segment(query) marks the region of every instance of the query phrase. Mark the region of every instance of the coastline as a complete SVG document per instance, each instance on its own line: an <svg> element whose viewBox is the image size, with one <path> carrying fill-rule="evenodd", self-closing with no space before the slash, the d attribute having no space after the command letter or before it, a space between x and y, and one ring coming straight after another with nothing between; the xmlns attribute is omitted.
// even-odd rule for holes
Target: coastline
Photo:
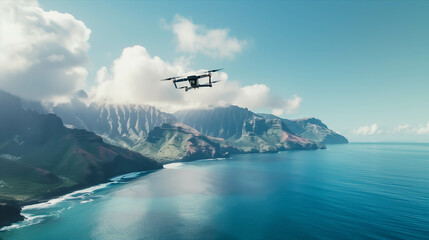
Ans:
<svg viewBox="0 0 429 240"><path fill-rule="evenodd" d="M7 231L13 229L24 227L40 223L45 216L40 217L25 213L26 210L39 209L52 207L61 202L68 200L78 199L84 196L90 197L97 191L104 189L113 184L118 184L125 183L129 181L152 173L164 169L174 169L184 165L186 163L203 161L224 160L228 158L223 157L218 158L208 158L189 161L177 161L164 164L162 169L149 170L127 173L109 178L107 182L100 183L95 185L89 185L68 191L64 191L63 194L58 194L46 195L42 198L34 199L20 203L15 202L15 206L19 207L20 211L18 213L20 217L13 217L13 221L9 221L9 224L0 226L0 232ZM82 201L81 203L86 203L94 200L90 198L91 199Z"/></svg>
<svg viewBox="0 0 429 240"><path fill-rule="evenodd" d="M158 169L127 173L109 178L107 182L100 183L95 185L88 185L70 190L65 190L60 192L56 192L56 194L46 195L42 197L19 203L15 201L14 204L19 208L19 212L9 221L7 225L0 225L0 232L23 227L39 223L42 221L34 216L25 213L26 210L52 207L61 202L67 200L79 198L81 196L87 194L93 194L96 190L101 190L113 184L120 184L163 169L175 169L187 163L192 162L222 160L228 159L224 157L218 158L206 158L189 161L176 161L164 164L162 169Z"/></svg>
<svg viewBox="0 0 429 240"><path fill-rule="evenodd" d="M56 204L66 200L79 199L85 196L89 196L93 195L95 191L101 190L113 184L119 184L124 183L128 181L157 171L162 169L148 170L137 172L132 172L116 176L109 178L107 182L100 183L95 185L91 185L72 190L62 194L56 194L49 197L41 198L34 200L27 201L20 203L15 203L20 209L19 215L23 218L21 218L16 221L11 222L7 225L0 226L0 232L8 230L27 226L39 223L43 219L39 219L39 222L37 216L33 216L25 213L26 210L47 208L56 206ZM89 202L93 200L88 200L85 202Z"/></svg>
<svg viewBox="0 0 429 240"><path fill-rule="evenodd" d="M125 182L128 180L134 179L143 175L163 169L173 169L181 166L184 164L191 162L205 161L220 160L224 160L229 158L234 155L251 154L276 153L290 151L298 151L309 150L313 151L326 149L326 144L324 148L310 149L280 149L277 151L253 152L245 152L233 153L226 157L212 158L205 158L182 161L174 161L164 164L162 168L153 170L148 170L137 172L132 172L116 176L109 178L107 182L103 182L93 185L83 185L76 187L65 188L50 194L43 195L34 199L16 203L20 208L20 219L15 216L12 219L19 219L16 221L12 221L7 225L0 225L0 232L15 228L20 228L20 223L24 223L28 219L33 220L32 216L27 216L22 212L28 209L52 206L59 202L63 201L76 194L82 193L86 193L90 190L94 191L102 189L112 184Z"/></svg>

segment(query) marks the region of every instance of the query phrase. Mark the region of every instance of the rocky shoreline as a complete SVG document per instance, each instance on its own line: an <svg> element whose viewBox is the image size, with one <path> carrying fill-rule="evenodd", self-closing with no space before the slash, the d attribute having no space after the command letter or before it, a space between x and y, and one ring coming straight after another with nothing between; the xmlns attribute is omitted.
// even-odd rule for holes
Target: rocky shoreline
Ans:
<svg viewBox="0 0 429 240"><path fill-rule="evenodd" d="M0 228L4 226L7 226L20 221L24 220L24 217L20 214L22 209L20 205L16 202L12 201L0 201Z"/></svg>
<svg viewBox="0 0 429 240"><path fill-rule="evenodd" d="M88 184L76 186L71 187L44 194L35 198L20 202L11 200L0 199L0 232L3 227L9 226L15 223L25 220L25 216L21 215L22 208L26 206L40 203L44 203L56 198L64 196L71 193L93 187L99 185L97 184L102 184L107 183L111 180L117 177L119 177L114 175L109 181L105 181L94 184ZM146 170L141 172L150 172L159 170L158 168L153 170ZM124 176L130 173L124 173L119 176Z"/></svg>

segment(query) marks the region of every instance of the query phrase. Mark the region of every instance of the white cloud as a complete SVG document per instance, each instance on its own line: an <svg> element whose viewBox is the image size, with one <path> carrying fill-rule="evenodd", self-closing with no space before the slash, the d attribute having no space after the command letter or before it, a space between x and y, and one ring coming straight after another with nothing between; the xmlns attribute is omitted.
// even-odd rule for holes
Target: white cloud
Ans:
<svg viewBox="0 0 429 240"><path fill-rule="evenodd" d="M211 57L228 58L233 57L236 53L240 53L246 44L246 40L240 40L233 36L230 36L229 29L208 29L202 25L196 25L190 20L179 15L176 15L172 24L172 29L176 36L178 41L178 49L183 52L196 53L200 52Z"/></svg>
<svg viewBox="0 0 429 240"><path fill-rule="evenodd" d="M263 84L257 84L246 86L242 86L236 81L230 81L227 74L223 72L213 74L213 80L221 80L221 82L214 84L212 88L201 88L197 90L191 90L187 92L175 89L172 83L167 81L158 81L161 79L185 73L187 60L177 61L173 64L164 61L157 56L151 57L143 46L132 46L124 49L121 56L115 60L110 68L102 67L97 74L97 86L93 87L90 93L94 100L121 103L151 104L165 111L172 112L182 109L191 108L201 108L211 106L222 106L230 104L238 105L242 107L247 107L252 110L269 109L274 111L281 116L284 112L288 113L295 112L299 106L301 98L295 95L290 100L284 99L271 93L269 88ZM200 81L207 81L205 78ZM188 83L182 83L183 86Z"/></svg>
<svg viewBox="0 0 429 240"><path fill-rule="evenodd" d="M101 68L97 73L97 83L99 84L90 91L96 101L102 101L124 103L140 103L156 105L167 105L181 98L179 91L176 91L170 82L160 82L159 80L166 77L183 73L183 67L176 65L172 65L164 61L156 56L152 58L143 46L132 46L124 49L120 57L114 61L112 67L109 69L105 67Z"/></svg>
<svg viewBox="0 0 429 240"><path fill-rule="evenodd" d="M421 125L421 123L419 127L412 127L411 125L407 124L400 124L397 126L393 128L393 130L387 132L393 134L398 134L405 135L403 134L410 135L416 135L414 134L420 135L429 134L429 122L425 125Z"/></svg>
<svg viewBox="0 0 429 240"><path fill-rule="evenodd" d="M281 116L285 114L292 114L296 113L302 101L302 98L296 95L293 95L291 99L282 99L279 97L275 97L271 96L271 104L269 104L273 107L272 111L272 114L279 116Z"/></svg>
<svg viewBox="0 0 429 240"><path fill-rule="evenodd" d="M421 126L421 127L417 129L417 134L423 135L424 134L429 134L429 122L425 125L427 126Z"/></svg>
<svg viewBox="0 0 429 240"><path fill-rule="evenodd" d="M379 130L377 124L374 124L366 126L359 127L359 128L352 131L353 134L358 135L373 135L382 133L382 130Z"/></svg>
<svg viewBox="0 0 429 240"><path fill-rule="evenodd" d="M392 133L400 133L409 132L410 128L410 125L408 124L401 124L397 126L393 129Z"/></svg>
<svg viewBox="0 0 429 240"><path fill-rule="evenodd" d="M35 0L23 1L7 1L0 1L0 88L16 95L30 99L50 101L67 98L85 86L87 70L90 30L84 24L69 14L43 10ZM223 80L212 87L186 92L175 89L171 82L159 82L163 78L186 73L186 69L194 55L179 58L173 63L166 62L157 56L152 57L143 46L126 47L119 58L115 59L111 67L103 67L97 72L96 83L90 90L92 100L116 103L127 103L150 104L170 112L186 108L196 108L234 104L256 110L270 110L279 115L286 113L294 113L300 105L301 97L295 96L288 100L272 94L268 86L261 84L242 86L236 81L230 81L227 74L223 72L214 74L214 79ZM207 29L203 26L194 24L189 19L176 15L172 28L177 35L180 50L192 53L201 53L215 57L232 57L241 51L246 42L230 35L228 29Z"/></svg>
<svg viewBox="0 0 429 240"><path fill-rule="evenodd" d="M302 98L296 95L294 95L292 99L287 100L287 104L285 110L286 108L286 113L296 113L296 112L300 105L302 101Z"/></svg>
<svg viewBox="0 0 429 240"><path fill-rule="evenodd" d="M88 62L88 53L89 47L88 40L91 32L84 23L76 19L72 15L55 11L44 11L35 0L21 1L6 1L0 1L0 88L22 97L39 100L50 100L71 95L77 90L83 88L87 74L85 67Z"/></svg>

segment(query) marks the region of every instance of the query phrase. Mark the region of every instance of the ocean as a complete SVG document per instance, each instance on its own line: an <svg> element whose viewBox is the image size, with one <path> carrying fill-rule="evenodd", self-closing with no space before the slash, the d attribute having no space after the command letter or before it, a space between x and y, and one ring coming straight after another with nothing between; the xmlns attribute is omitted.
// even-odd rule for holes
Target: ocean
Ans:
<svg viewBox="0 0 429 240"><path fill-rule="evenodd" d="M291 151L276 153L235 155L228 159L214 159L183 163L166 164L164 169L160 171L132 173L112 179L111 182L75 192L47 202L24 207L23 213L28 219L1 230L0 239L46 240L53 239L213 239L404 239L429 239L429 144L421 143L353 143L342 145L329 145L327 150L303 151Z"/></svg>

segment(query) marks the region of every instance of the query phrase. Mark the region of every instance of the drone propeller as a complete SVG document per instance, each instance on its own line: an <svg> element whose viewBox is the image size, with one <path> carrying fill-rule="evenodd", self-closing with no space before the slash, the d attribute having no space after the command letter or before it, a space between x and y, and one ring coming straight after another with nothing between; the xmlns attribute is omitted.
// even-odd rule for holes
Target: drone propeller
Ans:
<svg viewBox="0 0 429 240"><path fill-rule="evenodd" d="M216 80L214 81L210 82L212 83L216 83L222 81L220 80Z"/></svg>
<svg viewBox="0 0 429 240"><path fill-rule="evenodd" d="M169 78L168 78L160 80L161 81L167 81L175 79L177 77L171 77Z"/></svg>
<svg viewBox="0 0 429 240"><path fill-rule="evenodd" d="M222 68L220 69L216 69L207 71L208 73L215 72L222 70L224 69Z"/></svg>

